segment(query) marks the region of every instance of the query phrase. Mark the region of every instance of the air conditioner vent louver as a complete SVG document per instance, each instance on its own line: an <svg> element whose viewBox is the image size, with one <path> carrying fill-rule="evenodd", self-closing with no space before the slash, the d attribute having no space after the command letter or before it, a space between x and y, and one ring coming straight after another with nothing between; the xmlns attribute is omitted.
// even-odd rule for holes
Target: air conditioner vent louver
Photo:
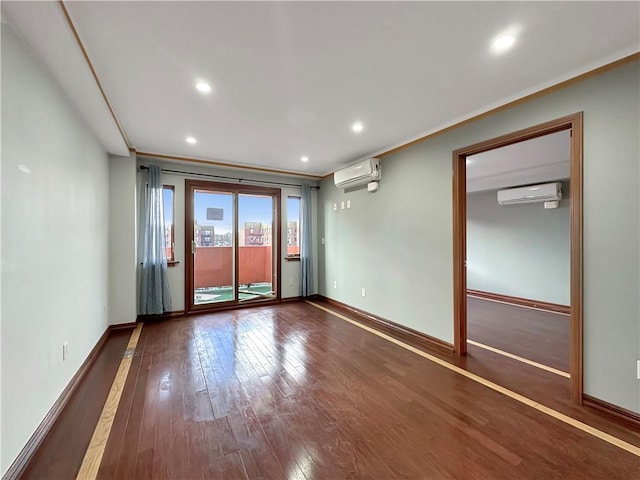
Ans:
<svg viewBox="0 0 640 480"><path fill-rule="evenodd" d="M500 205L505 205L542 202L551 201L556 201L562 199L561 182L548 183L501 190L497 192L497 200Z"/></svg>
<svg viewBox="0 0 640 480"><path fill-rule="evenodd" d="M334 175L334 182L337 187L344 188L348 188L366 184L373 181L379 181L381 178L381 164L380 159L374 158L370 158L335 172Z"/></svg>

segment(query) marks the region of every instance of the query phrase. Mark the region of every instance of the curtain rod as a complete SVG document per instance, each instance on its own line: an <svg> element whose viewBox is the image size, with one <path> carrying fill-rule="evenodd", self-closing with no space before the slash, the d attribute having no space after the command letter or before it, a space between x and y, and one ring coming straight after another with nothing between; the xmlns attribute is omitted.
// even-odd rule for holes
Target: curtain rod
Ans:
<svg viewBox="0 0 640 480"><path fill-rule="evenodd" d="M188 172L161 168L161 171L169 173L201 176L215 178L231 180L235 180L239 182L249 182L263 184L286 186L297 187L301 187L301 184L295 184L269 181L265 180L258 180L246 179L238 177L233 177L218 175L203 173ZM145 165L140 165L139 170L147 170L150 168ZM311 186L311 189L319 190L321 188L318 186Z"/></svg>

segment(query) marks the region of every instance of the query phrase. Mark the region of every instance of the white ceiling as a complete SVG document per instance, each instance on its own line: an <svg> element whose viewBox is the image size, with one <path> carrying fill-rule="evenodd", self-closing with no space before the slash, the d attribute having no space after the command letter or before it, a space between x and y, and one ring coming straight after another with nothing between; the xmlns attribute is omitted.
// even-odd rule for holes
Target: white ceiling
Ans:
<svg viewBox="0 0 640 480"><path fill-rule="evenodd" d="M566 130L467 157L467 192L469 193L544 182L566 179L570 178L570 131Z"/></svg>
<svg viewBox="0 0 640 480"><path fill-rule="evenodd" d="M359 159L432 132L640 50L640 3L634 2L126 2L64 2L131 147L141 151L205 159L305 173L323 175ZM103 113L87 112L87 105L101 103L98 89L87 87L87 70L80 75L69 59L82 53L68 42L71 32L58 2L2 2L3 12L46 63L86 119ZM515 48L501 56L493 55L488 48L495 35L508 29L519 30ZM122 145L102 139L112 136L116 124L106 127L95 121L91 125L109 150L121 154ZM205 97L193 88L199 78L211 82L215 91ZM349 127L356 119L364 123L364 131L355 135ZM193 146L184 141L189 134L199 141ZM302 155L310 157L308 164L300 161Z"/></svg>

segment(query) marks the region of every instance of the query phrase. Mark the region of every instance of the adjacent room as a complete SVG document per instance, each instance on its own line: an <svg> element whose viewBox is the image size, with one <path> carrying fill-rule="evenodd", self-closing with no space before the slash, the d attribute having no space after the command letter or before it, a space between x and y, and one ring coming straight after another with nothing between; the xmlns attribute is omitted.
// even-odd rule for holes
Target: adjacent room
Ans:
<svg viewBox="0 0 640 480"><path fill-rule="evenodd" d="M569 379L570 327L570 263L571 259L570 176L570 130L566 130L470 156L466 158L467 181L467 342L472 345Z"/></svg>
<svg viewBox="0 0 640 480"><path fill-rule="evenodd" d="M640 8L638 2L521 2L75 1L1 1L1 99L0 468L3 479L247 479L636 478L640 459Z"/></svg>

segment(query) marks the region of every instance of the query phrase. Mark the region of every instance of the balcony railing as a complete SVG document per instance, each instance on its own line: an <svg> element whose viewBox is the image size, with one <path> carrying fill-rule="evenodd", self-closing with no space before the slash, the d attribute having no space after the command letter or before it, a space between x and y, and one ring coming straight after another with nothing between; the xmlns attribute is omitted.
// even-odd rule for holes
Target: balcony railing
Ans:
<svg viewBox="0 0 640 480"><path fill-rule="evenodd" d="M233 247L197 247L195 252L194 275L194 289L202 288L233 285ZM242 285L258 283L272 283L273 263L272 246L239 246L239 275L238 284Z"/></svg>

